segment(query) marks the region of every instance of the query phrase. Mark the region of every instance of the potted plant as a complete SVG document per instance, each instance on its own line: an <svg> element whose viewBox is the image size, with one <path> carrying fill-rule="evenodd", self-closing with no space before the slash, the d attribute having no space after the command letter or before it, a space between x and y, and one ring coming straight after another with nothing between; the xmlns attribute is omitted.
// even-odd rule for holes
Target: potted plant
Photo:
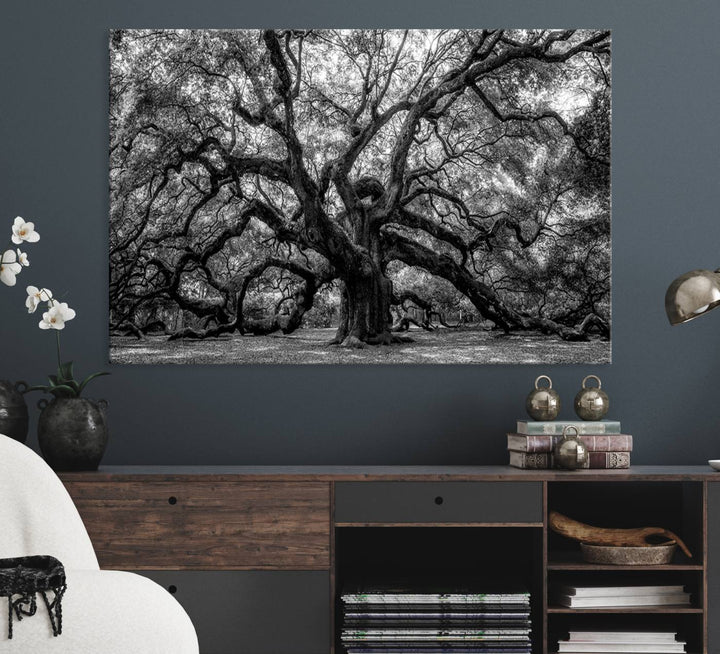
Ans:
<svg viewBox="0 0 720 654"><path fill-rule="evenodd" d="M106 372L93 373L80 382L74 378L73 362L62 362L60 335L66 324L75 318L76 312L65 303L55 298L49 288L31 286L26 287L25 306L30 314L35 313L39 307L44 306L45 310L38 325L40 329L56 333L57 372L48 376L48 384L32 386L26 390L39 390L53 395L53 400L40 399L38 403L41 412L38 425L38 435L41 454L54 470L96 470L107 446L108 436L106 417L107 402L90 400L81 396L88 383L97 377L110 374ZM0 259L0 281L9 286L15 286L17 276L29 263L27 255L19 249L5 251ZM18 217L13 224L13 243L36 242L40 238L33 225Z"/></svg>
<svg viewBox="0 0 720 654"><path fill-rule="evenodd" d="M0 433L24 443L27 437L28 427L28 409L24 397L27 387L25 382L12 382L3 379L0 383ZM18 276L24 268L29 266L28 254L16 246L38 242L40 235L35 231L33 223L26 222L21 217L17 217L12 225L11 236L12 246L0 253L0 283L9 286L15 286Z"/></svg>

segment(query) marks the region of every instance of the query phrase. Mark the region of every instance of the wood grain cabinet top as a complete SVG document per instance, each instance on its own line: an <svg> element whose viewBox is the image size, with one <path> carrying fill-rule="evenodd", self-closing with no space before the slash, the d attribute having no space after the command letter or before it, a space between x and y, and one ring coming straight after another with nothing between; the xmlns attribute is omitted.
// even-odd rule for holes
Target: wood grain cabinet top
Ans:
<svg viewBox="0 0 720 654"><path fill-rule="evenodd" d="M286 569L303 570L328 569L330 562L330 484L323 482L170 482L142 479L129 481L73 481L65 483L85 523L102 567L117 569Z"/></svg>

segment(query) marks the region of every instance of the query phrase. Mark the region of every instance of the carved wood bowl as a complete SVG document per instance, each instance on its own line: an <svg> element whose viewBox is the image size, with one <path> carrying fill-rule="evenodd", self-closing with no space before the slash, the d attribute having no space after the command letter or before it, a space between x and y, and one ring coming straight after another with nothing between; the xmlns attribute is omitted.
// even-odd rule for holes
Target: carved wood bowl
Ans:
<svg viewBox="0 0 720 654"><path fill-rule="evenodd" d="M676 543L672 541L664 544L643 546L610 546L581 543L582 559L586 562L598 564L626 566L631 565L660 565L669 564L672 560L677 547Z"/></svg>

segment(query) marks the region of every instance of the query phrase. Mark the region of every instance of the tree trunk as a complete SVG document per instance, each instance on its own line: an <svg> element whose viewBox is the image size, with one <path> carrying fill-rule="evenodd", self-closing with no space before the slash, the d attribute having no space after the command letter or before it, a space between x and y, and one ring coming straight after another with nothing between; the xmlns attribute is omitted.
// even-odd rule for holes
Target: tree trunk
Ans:
<svg viewBox="0 0 720 654"><path fill-rule="evenodd" d="M363 347L367 344L373 345L393 343L391 328L392 320L390 309L392 290L392 284L379 267L372 265L373 270L370 275L361 274L353 275L344 281L343 303L341 309L341 320L334 342L346 347Z"/></svg>
<svg viewBox="0 0 720 654"><path fill-rule="evenodd" d="M371 231L367 215L363 212L351 216L351 222L355 226L354 241L359 246L361 264L351 269L346 270L342 277L344 284L343 302L341 308L341 320L333 343L348 347L360 348L369 345L391 344L395 340L391 334L392 318L390 309L392 300L392 283L385 274L382 259L382 253L378 234Z"/></svg>

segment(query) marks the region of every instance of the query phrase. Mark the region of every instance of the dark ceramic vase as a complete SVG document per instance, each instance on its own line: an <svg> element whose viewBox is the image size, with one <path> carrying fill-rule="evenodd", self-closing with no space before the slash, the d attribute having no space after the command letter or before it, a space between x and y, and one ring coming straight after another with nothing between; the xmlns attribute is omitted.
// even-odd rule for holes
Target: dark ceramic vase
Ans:
<svg viewBox="0 0 720 654"><path fill-rule="evenodd" d="M83 398L56 398L50 402L42 398L38 403L41 412L38 424L38 434L40 450L44 459L55 471L83 471L96 470L104 454L108 440L108 433L105 411L108 403L104 400L96 401Z"/></svg>
<svg viewBox="0 0 720 654"><path fill-rule="evenodd" d="M0 433L23 443L27 440L28 428L28 409L23 395L28 385L24 382L18 382L0 381Z"/></svg>

